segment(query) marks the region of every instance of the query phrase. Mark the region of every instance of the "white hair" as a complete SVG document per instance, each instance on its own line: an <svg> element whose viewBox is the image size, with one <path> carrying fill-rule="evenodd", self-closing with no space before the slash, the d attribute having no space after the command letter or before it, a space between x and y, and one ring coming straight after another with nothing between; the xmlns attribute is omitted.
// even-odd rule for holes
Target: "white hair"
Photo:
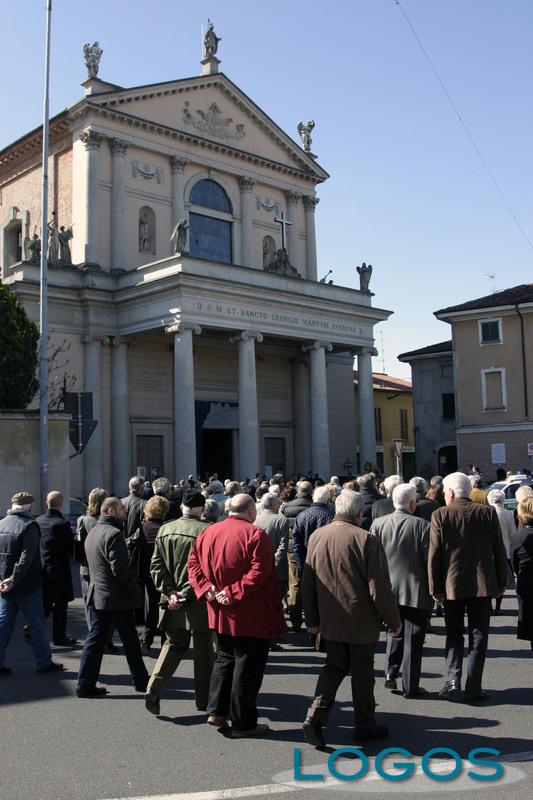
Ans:
<svg viewBox="0 0 533 800"><path fill-rule="evenodd" d="M340 482L338 476L333 475L332 477L331 475L330 482L331 484L340 485Z"/></svg>
<svg viewBox="0 0 533 800"><path fill-rule="evenodd" d="M208 491L214 493L219 493L223 491L224 490L224 486L221 482L217 480L213 480L209 485L207 488Z"/></svg>
<svg viewBox="0 0 533 800"><path fill-rule="evenodd" d="M313 503L322 504L327 504L331 501L331 497L329 489L324 486L320 486L315 489L312 496Z"/></svg>
<svg viewBox="0 0 533 800"><path fill-rule="evenodd" d="M421 498L426 494L427 490L427 482L424 478L419 476L415 476L408 482L411 486L415 487L417 493Z"/></svg>
<svg viewBox="0 0 533 800"><path fill-rule="evenodd" d="M273 510L275 507L279 507L279 497L276 493L270 492L266 492L261 499L260 504L263 509Z"/></svg>
<svg viewBox="0 0 533 800"><path fill-rule="evenodd" d="M468 498L472 490L472 487L468 476L461 472L455 472L446 476L443 481L443 485L444 491L451 490L457 498Z"/></svg>
<svg viewBox="0 0 533 800"><path fill-rule="evenodd" d="M387 496L390 496L395 488L401 483L401 477L396 474L395 475L391 475L386 478L383 483Z"/></svg>
<svg viewBox="0 0 533 800"><path fill-rule="evenodd" d="M269 488L268 494L269 492L269 494L278 496L280 493L280 488L279 484L272 484Z"/></svg>
<svg viewBox="0 0 533 800"><path fill-rule="evenodd" d="M503 491L495 489L488 492L487 497L487 501L490 505L494 506L498 505L498 506L502 505L505 499L505 495Z"/></svg>
<svg viewBox="0 0 533 800"><path fill-rule="evenodd" d="M527 497L533 496L533 489L528 485L522 485L516 490L515 497L516 501L519 503Z"/></svg>
<svg viewBox="0 0 533 800"><path fill-rule="evenodd" d="M402 510L406 511L410 510L410 505L412 501L416 501L417 493L415 486L405 483L401 483L395 487L392 494L393 503L396 510Z"/></svg>
<svg viewBox="0 0 533 800"><path fill-rule="evenodd" d="M340 515L347 516L355 522L356 519L363 507L363 500L358 492L348 489L343 489L336 499L335 502L335 511L336 515Z"/></svg>
<svg viewBox="0 0 533 800"><path fill-rule="evenodd" d="M134 492L142 489L145 484L145 479L141 476L133 476L129 481L129 490Z"/></svg>

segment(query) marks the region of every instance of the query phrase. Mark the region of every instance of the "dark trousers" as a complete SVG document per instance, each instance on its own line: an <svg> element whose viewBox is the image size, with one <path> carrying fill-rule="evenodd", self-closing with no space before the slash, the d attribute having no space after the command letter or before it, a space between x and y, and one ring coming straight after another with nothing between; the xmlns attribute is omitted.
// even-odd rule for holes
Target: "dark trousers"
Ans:
<svg viewBox="0 0 533 800"><path fill-rule="evenodd" d="M90 606L89 612L91 624L91 628L85 641L81 657L77 688L87 690L95 687L99 675L103 656L109 632L112 627L117 630L121 639L135 687L144 690L147 684L149 676L143 661L138 635L136 630L133 611L124 611L96 610Z"/></svg>
<svg viewBox="0 0 533 800"><path fill-rule="evenodd" d="M393 678L397 678L401 667L402 677L402 686L404 693L413 694L418 691L421 671L423 648L427 624L432 611L400 605L399 609L402 622L402 631L396 636L389 630L387 637L387 645L386 649L387 659L386 673Z"/></svg>
<svg viewBox="0 0 533 800"><path fill-rule="evenodd" d="M60 642L66 638L67 615L68 603L66 602L56 602L45 597L44 604L44 609L46 617L50 616L52 613L52 638L54 643Z"/></svg>
<svg viewBox="0 0 533 800"><path fill-rule="evenodd" d="M233 728L237 730L252 730L257 724L258 713L256 703L268 657L270 640L253 637L238 637L217 633L217 654L212 673L207 710L209 714L231 719Z"/></svg>
<svg viewBox="0 0 533 800"><path fill-rule="evenodd" d="M480 693L482 686L482 677L487 649L491 610L491 598L472 598L457 600L444 600L444 614L446 629L446 657L447 679L461 681L464 649L464 616L466 611L468 623L469 653L465 693L475 695Z"/></svg>
<svg viewBox="0 0 533 800"><path fill-rule="evenodd" d="M371 728L375 725L374 672L374 658L375 644L356 644L321 640L326 652L326 662L319 676L315 692L315 697L308 711L308 715L321 723L326 724L338 690L344 678L351 672L352 699L355 711L355 728L360 731Z"/></svg>

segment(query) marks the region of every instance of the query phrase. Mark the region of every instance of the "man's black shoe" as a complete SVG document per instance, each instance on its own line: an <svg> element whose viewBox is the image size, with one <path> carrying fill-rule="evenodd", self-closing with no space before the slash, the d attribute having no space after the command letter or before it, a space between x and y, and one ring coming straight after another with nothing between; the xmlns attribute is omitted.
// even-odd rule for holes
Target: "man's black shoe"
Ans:
<svg viewBox="0 0 533 800"><path fill-rule="evenodd" d="M302 726L304 737L307 743L317 748L325 748L326 745L322 731L322 724L311 717L307 717Z"/></svg>
<svg viewBox="0 0 533 800"><path fill-rule="evenodd" d="M82 689L78 688L76 691L77 698L96 698L101 697L107 694L108 690L104 687L100 686L96 686L91 688L86 689Z"/></svg>
<svg viewBox="0 0 533 800"><path fill-rule="evenodd" d="M490 697L490 693L486 691L481 690L478 694L473 694L465 692L464 697L464 701L467 703L484 701Z"/></svg>
<svg viewBox="0 0 533 800"><path fill-rule="evenodd" d="M148 711L152 714L156 716L160 714L160 698L158 694L151 688L145 695L145 706Z"/></svg>
<svg viewBox="0 0 533 800"><path fill-rule="evenodd" d="M461 691L459 681L455 680L451 680L446 682L442 689L439 692L439 696L449 700L455 701L459 699Z"/></svg>
<svg viewBox="0 0 533 800"><path fill-rule="evenodd" d="M73 646L77 644L77 640L78 639L66 636L64 638L53 641L54 646L61 646L66 647Z"/></svg>
<svg viewBox="0 0 533 800"><path fill-rule="evenodd" d="M146 693L147 688L148 680L144 683L140 684L135 684L134 687L136 691L142 693Z"/></svg>
<svg viewBox="0 0 533 800"><path fill-rule="evenodd" d="M42 674L58 672L63 671L64 667L62 663L51 662L51 664L45 667L36 668L36 672Z"/></svg>
<svg viewBox="0 0 533 800"><path fill-rule="evenodd" d="M358 742L363 741L375 740L385 738L389 735L389 730L387 726L383 725L376 725L371 728L365 729L354 729L353 739Z"/></svg>
<svg viewBox="0 0 533 800"><path fill-rule="evenodd" d="M6 666L0 666L0 677L4 677L9 675L12 674L12 669Z"/></svg>
<svg viewBox="0 0 533 800"><path fill-rule="evenodd" d="M384 687L387 689L393 690L397 690L397 683L396 678L388 674L387 673L384 685Z"/></svg>

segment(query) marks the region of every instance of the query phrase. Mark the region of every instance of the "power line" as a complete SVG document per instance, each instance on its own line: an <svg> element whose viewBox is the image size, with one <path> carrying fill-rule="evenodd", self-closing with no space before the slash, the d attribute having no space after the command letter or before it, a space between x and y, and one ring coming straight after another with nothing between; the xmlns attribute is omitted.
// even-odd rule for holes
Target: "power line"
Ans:
<svg viewBox="0 0 533 800"><path fill-rule="evenodd" d="M394 0L401 12L414 37L423 53L459 121L486 171L511 216L529 247L533 250L533 244L512 208L505 195L473 137L435 66L409 18L402 6L399 0Z"/></svg>

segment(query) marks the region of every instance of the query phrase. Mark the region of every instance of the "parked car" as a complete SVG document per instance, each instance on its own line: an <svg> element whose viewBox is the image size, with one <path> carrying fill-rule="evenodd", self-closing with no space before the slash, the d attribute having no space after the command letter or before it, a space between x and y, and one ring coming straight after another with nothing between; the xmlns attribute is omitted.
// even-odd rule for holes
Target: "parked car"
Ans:
<svg viewBox="0 0 533 800"><path fill-rule="evenodd" d="M503 505L506 509L513 510L516 508L517 502L515 497L517 489L521 486L526 485L533 487L533 480L525 475L518 474L510 476L506 481L499 481L492 484L486 488L486 492L496 489L504 492L505 498Z"/></svg>

